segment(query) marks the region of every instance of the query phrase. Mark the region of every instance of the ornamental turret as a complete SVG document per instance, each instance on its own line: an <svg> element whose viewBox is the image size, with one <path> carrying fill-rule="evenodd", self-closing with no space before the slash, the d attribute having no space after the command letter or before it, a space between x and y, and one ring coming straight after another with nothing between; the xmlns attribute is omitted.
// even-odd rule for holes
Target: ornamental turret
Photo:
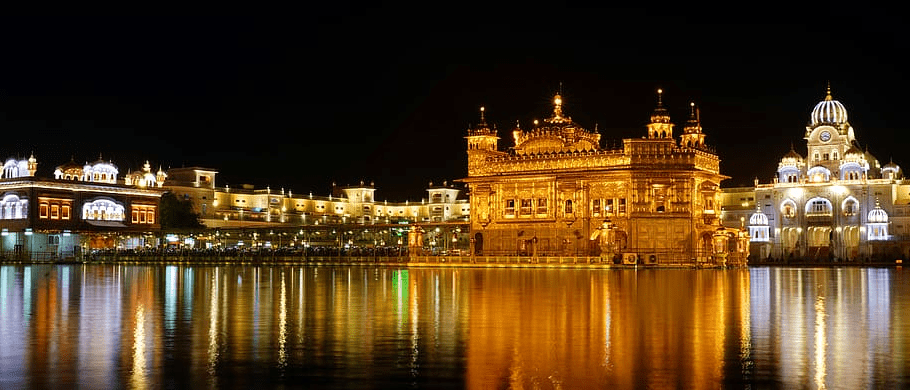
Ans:
<svg viewBox="0 0 910 390"><path fill-rule="evenodd" d="M890 239L890 235L888 233L888 227L889 223L888 218L888 213L882 208L878 199L876 199L875 208L869 211L867 218L866 228L868 240L886 240Z"/></svg>
<svg viewBox="0 0 910 390"><path fill-rule="evenodd" d="M891 160L881 168L882 178L894 180L902 178L902 173L899 166Z"/></svg>
<svg viewBox="0 0 910 390"><path fill-rule="evenodd" d="M683 134L680 137L680 142L681 146L686 147L699 148L705 146L704 141L706 135L702 132L702 128L700 122L700 112L693 101L690 105L690 116L684 128Z"/></svg>
<svg viewBox="0 0 910 390"><path fill-rule="evenodd" d="M749 228L749 235L752 242L766 242L770 241L770 237L769 232L770 232L769 219L765 214L761 212L760 206L757 206L755 212L750 216L748 230Z"/></svg>
<svg viewBox="0 0 910 390"><path fill-rule="evenodd" d="M672 138L673 125L670 119L669 112L664 107L662 103L662 89L657 89L658 94L657 105L651 116L651 122L647 125L648 129L648 138L652 139L659 138Z"/></svg>
<svg viewBox="0 0 910 390"><path fill-rule="evenodd" d="M786 183L796 183L800 181L802 171L805 166L805 162L803 156L796 152L791 143L790 151L783 157L781 159L778 166L778 181Z"/></svg>
<svg viewBox="0 0 910 390"><path fill-rule="evenodd" d="M158 187L163 187L163 185L167 177L167 175L159 165L159 169L156 175L156 178Z"/></svg>
<svg viewBox="0 0 910 390"><path fill-rule="evenodd" d="M496 133L495 127L490 127L485 120L485 107L480 107L480 122L478 125L468 129L468 135L465 137L468 141L468 150L497 151L498 143L499 138Z"/></svg>
<svg viewBox="0 0 910 390"><path fill-rule="evenodd" d="M467 142L468 166L469 172L473 172L484 164L487 158L504 152L498 152L498 138L495 126L492 127L488 125L485 119L485 108L480 106L480 123L468 129L466 138Z"/></svg>
<svg viewBox="0 0 910 390"><path fill-rule="evenodd" d="M29 175L30 176L35 176L35 175L37 171L37 160L34 155L34 154L30 155L30 156L28 160L27 167Z"/></svg>

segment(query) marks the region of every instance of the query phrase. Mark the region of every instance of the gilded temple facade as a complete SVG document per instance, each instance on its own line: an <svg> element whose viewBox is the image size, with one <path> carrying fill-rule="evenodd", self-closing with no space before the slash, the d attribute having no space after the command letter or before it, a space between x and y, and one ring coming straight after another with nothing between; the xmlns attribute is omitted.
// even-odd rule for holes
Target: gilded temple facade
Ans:
<svg viewBox="0 0 910 390"><path fill-rule="evenodd" d="M553 115L527 130L516 126L511 132L513 146L506 151L499 150L499 137L495 128L487 125L482 107L480 124L469 129L467 135L468 177L464 178L470 193L470 222L474 255L488 256L598 256L602 259L653 264L742 263L747 255L747 238L741 229L723 227L720 221L720 184L726 177L719 172L719 157L705 142L698 111L693 103L690 116L679 139L674 138L674 126L658 92L658 101L643 138L624 139L620 148L606 149L601 146L600 134L581 127L563 112L563 99L558 94L553 98Z"/></svg>
<svg viewBox="0 0 910 390"><path fill-rule="evenodd" d="M746 226L750 232L752 253L757 260L768 261L858 262L903 260L910 250L910 184L904 179L900 167L892 161L884 165L857 141L854 128L849 124L847 111L843 104L833 98L829 87L824 99L816 104L811 113L804 133L807 155L803 156L792 148L780 159L775 176L768 183L761 183L756 179L754 187L724 189L723 219L726 226Z"/></svg>

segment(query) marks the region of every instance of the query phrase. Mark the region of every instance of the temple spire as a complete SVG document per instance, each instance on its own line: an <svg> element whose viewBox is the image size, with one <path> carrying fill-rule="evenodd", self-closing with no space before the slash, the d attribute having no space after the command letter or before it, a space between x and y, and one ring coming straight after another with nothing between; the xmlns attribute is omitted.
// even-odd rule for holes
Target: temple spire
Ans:
<svg viewBox="0 0 910 390"><path fill-rule="evenodd" d="M663 106L662 97L663 89L657 89L657 105L650 117L651 121L648 127L648 138L672 138L672 131L673 125L671 121L669 113Z"/></svg>
<svg viewBox="0 0 910 390"><path fill-rule="evenodd" d="M563 102L560 93L557 93L554 98L553 102L554 106L554 119L558 119L562 118L562 104Z"/></svg>

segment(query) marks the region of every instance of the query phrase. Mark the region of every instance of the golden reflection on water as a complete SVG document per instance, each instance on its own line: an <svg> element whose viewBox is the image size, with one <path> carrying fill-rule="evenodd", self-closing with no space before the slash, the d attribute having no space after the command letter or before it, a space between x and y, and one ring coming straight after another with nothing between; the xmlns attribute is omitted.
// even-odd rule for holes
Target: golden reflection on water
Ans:
<svg viewBox="0 0 910 390"><path fill-rule="evenodd" d="M903 325L910 310L910 284L902 269L850 268L835 269L769 268L707 270L402 269L358 267L264 267L118 266L0 266L0 388L52 388L74 383L87 388L105 386L138 388L179 387L242 388L321 381L322 388L439 387L480 389L671 388L702 389L755 386L759 388L897 388L907 385L910 367L910 327Z"/></svg>
<svg viewBox="0 0 910 390"><path fill-rule="evenodd" d="M470 295L471 311L467 352L467 388L588 388L592 386L620 388L648 387L715 388L724 380L725 350L728 335L742 341L744 307L748 308L749 296L748 271L689 271L685 270L637 271L581 271L539 272L518 270L511 274L479 272Z"/></svg>
<svg viewBox="0 0 910 390"><path fill-rule="evenodd" d="M136 308L135 321L135 326L133 334L134 343L133 348L133 361L131 377L131 386L135 389L143 389L147 388L145 367L147 363L145 358L146 350L145 345L146 341L145 328L145 316L143 307L141 304Z"/></svg>

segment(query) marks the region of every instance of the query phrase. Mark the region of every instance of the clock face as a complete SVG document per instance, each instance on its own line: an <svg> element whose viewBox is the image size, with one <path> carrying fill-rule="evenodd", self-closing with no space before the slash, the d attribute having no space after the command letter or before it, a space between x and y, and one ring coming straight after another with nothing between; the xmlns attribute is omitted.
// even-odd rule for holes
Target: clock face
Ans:
<svg viewBox="0 0 910 390"><path fill-rule="evenodd" d="M821 141L826 142L830 140L831 136L831 134L827 131L823 131L820 135L820 139Z"/></svg>

